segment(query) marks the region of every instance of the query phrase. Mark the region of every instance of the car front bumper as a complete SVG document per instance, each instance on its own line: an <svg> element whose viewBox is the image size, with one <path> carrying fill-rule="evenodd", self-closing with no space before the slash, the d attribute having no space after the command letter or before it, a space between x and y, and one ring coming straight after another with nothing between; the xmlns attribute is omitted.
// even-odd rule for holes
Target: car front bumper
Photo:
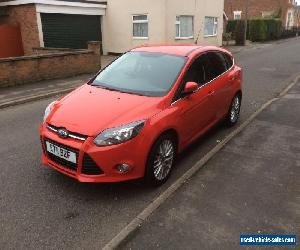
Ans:
<svg viewBox="0 0 300 250"><path fill-rule="evenodd" d="M102 183L119 182L132 180L144 177L146 161L150 147L149 140L146 140L140 135L129 141L118 145L103 147L96 146L93 142L94 138L89 137L84 141L77 140L72 138L62 139L55 132L48 129L45 123L40 126L40 137L43 150L42 163L68 176L76 179L81 182ZM45 142L50 141L63 148L76 153L77 157L77 163L73 164L63 161L47 152ZM121 172L116 167L121 164L125 164L129 165L129 171ZM92 167L92 173L86 173L87 166L89 170ZM94 174L96 169L97 174Z"/></svg>

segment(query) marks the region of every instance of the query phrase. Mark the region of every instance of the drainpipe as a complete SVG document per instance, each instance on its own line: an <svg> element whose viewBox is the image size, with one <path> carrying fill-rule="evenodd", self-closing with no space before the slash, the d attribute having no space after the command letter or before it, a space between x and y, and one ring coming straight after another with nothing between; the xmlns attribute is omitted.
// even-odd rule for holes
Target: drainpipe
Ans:
<svg viewBox="0 0 300 250"><path fill-rule="evenodd" d="M247 38L248 22L248 16L249 4L249 0L246 0L245 15L245 30L244 34L245 46L246 44Z"/></svg>

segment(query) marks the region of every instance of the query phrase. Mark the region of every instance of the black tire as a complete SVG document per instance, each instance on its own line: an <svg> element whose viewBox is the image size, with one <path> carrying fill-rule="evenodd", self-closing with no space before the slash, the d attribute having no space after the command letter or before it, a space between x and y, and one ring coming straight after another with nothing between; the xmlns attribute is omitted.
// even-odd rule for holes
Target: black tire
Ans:
<svg viewBox="0 0 300 250"><path fill-rule="evenodd" d="M166 182L169 178L170 176L175 162L177 149L176 141L173 135L171 134L163 134L154 144L152 147L147 160L146 167L145 176L145 180L147 185L156 186L154 187L160 186ZM160 179L157 178L155 172L155 162L157 159L158 155L160 155L159 151L161 146L164 142L169 142L172 144L173 150L173 157L170 169L164 178Z"/></svg>
<svg viewBox="0 0 300 250"><path fill-rule="evenodd" d="M239 94L236 94L232 101L228 111L228 113L226 117L225 122L226 126L231 127L232 127L237 124L238 120L239 120L241 105L242 97L241 99L241 94L237 93ZM233 112L235 112L235 116L233 117L232 111ZM238 108L236 102L238 99Z"/></svg>

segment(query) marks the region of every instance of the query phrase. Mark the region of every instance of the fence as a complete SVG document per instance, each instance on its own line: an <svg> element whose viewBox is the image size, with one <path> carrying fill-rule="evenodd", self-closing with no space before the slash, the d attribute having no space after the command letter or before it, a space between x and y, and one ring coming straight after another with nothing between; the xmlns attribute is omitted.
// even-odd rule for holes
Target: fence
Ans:
<svg viewBox="0 0 300 250"><path fill-rule="evenodd" d="M300 27L292 27L288 29L285 29L282 31L281 38L287 38L294 37L300 35Z"/></svg>

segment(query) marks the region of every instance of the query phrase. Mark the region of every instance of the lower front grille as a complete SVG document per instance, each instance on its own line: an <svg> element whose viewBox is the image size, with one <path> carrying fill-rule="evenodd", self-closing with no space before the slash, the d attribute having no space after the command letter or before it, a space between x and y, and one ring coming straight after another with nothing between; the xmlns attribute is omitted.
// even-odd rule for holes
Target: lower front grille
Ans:
<svg viewBox="0 0 300 250"><path fill-rule="evenodd" d="M84 154L82 168L82 173L88 175L99 175L103 174L103 171L101 169L88 154Z"/></svg>
<svg viewBox="0 0 300 250"><path fill-rule="evenodd" d="M56 142L46 138L44 141L45 144L43 144L45 147L46 149L46 141L47 141L57 146L67 150L75 153L76 155L76 164L68 161L59 157L48 152L46 152L47 155L50 160L60 165L65 168L73 171L77 171L78 163L79 150L67 146Z"/></svg>

